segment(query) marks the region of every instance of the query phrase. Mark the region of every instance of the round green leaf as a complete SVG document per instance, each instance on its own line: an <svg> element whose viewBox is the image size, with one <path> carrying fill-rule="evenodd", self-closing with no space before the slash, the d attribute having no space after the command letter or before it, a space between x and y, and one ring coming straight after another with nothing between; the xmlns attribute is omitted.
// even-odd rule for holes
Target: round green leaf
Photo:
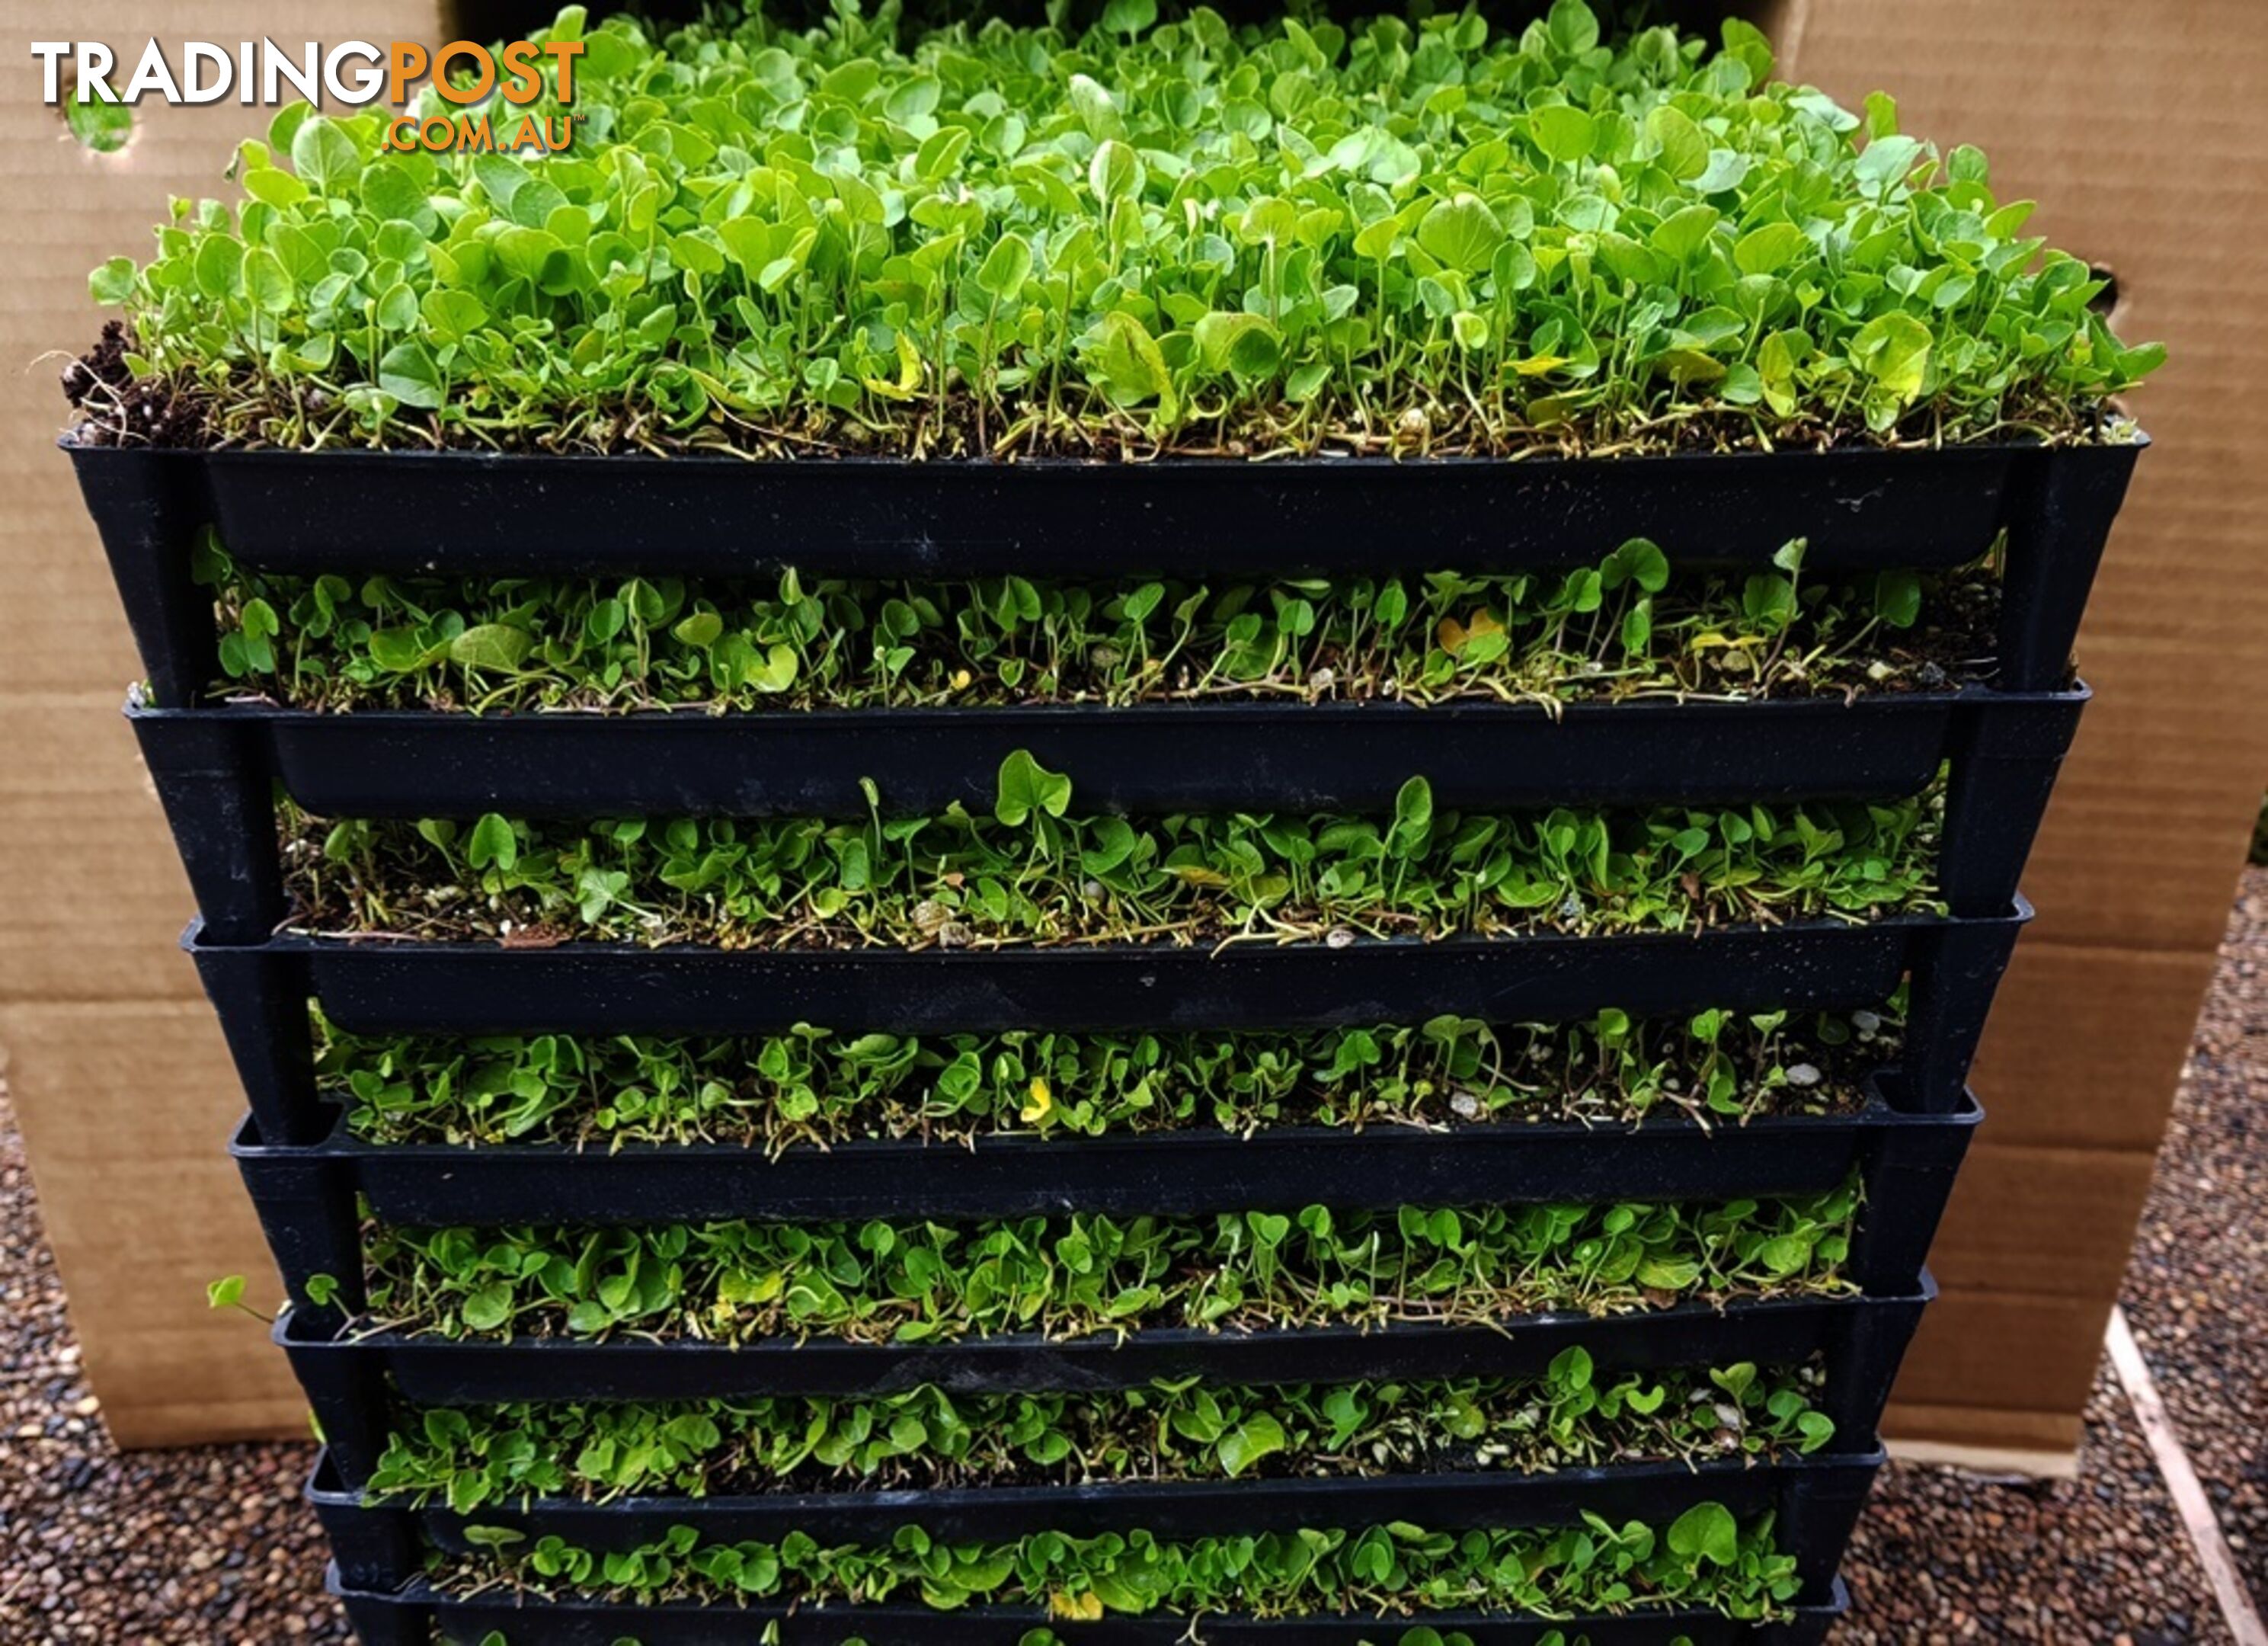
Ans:
<svg viewBox="0 0 2268 1646"><path fill-rule="evenodd" d="M264 247L254 247L246 254L242 273L246 291L257 309L272 315L281 315L291 309L296 294L291 279L276 254Z"/></svg>
<svg viewBox="0 0 2268 1646"><path fill-rule="evenodd" d="M483 624L467 629L452 641L448 650L451 660L463 668L508 672L519 668L534 646L534 638L526 631L504 624Z"/></svg>
<svg viewBox="0 0 2268 1646"><path fill-rule="evenodd" d="M465 1299L461 1311L464 1325L474 1331L489 1332L502 1326L510 1316L512 1299L512 1288L506 1282L492 1281L474 1291Z"/></svg>
<svg viewBox="0 0 2268 1646"><path fill-rule="evenodd" d="M1743 274L1772 274L1810 249L1810 242L1800 229L1787 222L1769 223L1743 235L1734 247L1734 263Z"/></svg>
<svg viewBox="0 0 2268 1646"><path fill-rule="evenodd" d="M1587 157L1595 134L1595 123L1589 113L1565 104L1549 105L1530 113L1529 122L1531 138L1548 159L1565 165Z"/></svg>
<svg viewBox="0 0 2268 1646"><path fill-rule="evenodd" d="M1645 123L1645 133L1660 150L1659 163L1675 180L1686 182L1700 176L1709 165L1710 142L1701 127L1682 110L1666 102L1650 111Z"/></svg>
<svg viewBox="0 0 2268 1646"><path fill-rule="evenodd" d="M1216 1450L1224 1471L1232 1480L1265 1457L1285 1450L1288 1441L1278 1420L1265 1413L1256 1413L1221 1436Z"/></svg>
<svg viewBox="0 0 2268 1646"><path fill-rule="evenodd" d="M133 109L126 104L104 101L92 94L91 88L82 87L80 94L66 102L65 121L71 134L82 146L95 153L110 154L123 149L131 137L134 120Z"/></svg>
<svg viewBox="0 0 2268 1646"><path fill-rule="evenodd" d="M1893 311L1869 321L1851 341L1851 358L1889 394L1906 402L1920 394L1933 344L1932 332L1919 320L1902 311Z"/></svg>
<svg viewBox="0 0 2268 1646"><path fill-rule="evenodd" d="M1668 1535L1672 1552L1690 1562L1708 1561L1725 1568L1734 1565L1739 1558L1739 1526L1731 1513L1720 1503L1703 1502L1689 1509L1672 1524Z"/></svg>
<svg viewBox="0 0 2268 1646"><path fill-rule="evenodd" d="M1131 36L1144 33L1156 23L1159 13L1157 0L1108 0L1101 22L1106 30Z"/></svg>
<svg viewBox="0 0 2268 1646"><path fill-rule="evenodd" d="M979 288L1003 303L1012 299L1020 294L1030 275L1035 260L1030 242L1020 234L1011 233L998 241L979 267L976 278Z"/></svg>
<svg viewBox="0 0 2268 1646"><path fill-rule="evenodd" d="M1089 165L1088 181L1094 196L1106 209L1116 201L1138 196L1145 181L1145 170L1140 159L1128 144L1112 138L1098 145Z"/></svg>
<svg viewBox="0 0 2268 1646"><path fill-rule="evenodd" d="M494 865L508 871L515 867L518 860L518 838L509 820L496 813L485 814L476 823L467 842L467 860L477 870Z"/></svg>
<svg viewBox="0 0 2268 1646"><path fill-rule="evenodd" d="M1004 761L998 774L995 814L999 822L1012 828L1021 826L1036 809L1058 819L1065 815L1071 799L1072 783L1067 775L1046 770L1025 749L1013 750Z"/></svg>
<svg viewBox="0 0 2268 1646"><path fill-rule="evenodd" d="M1554 48L1564 54L1572 55L1589 52L1600 43L1600 27L1597 17L1585 0L1555 0L1548 18L1547 31Z"/></svg>
<svg viewBox="0 0 2268 1646"><path fill-rule="evenodd" d="M96 268L89 277L90 295L98 305L114 306L127 302L134 293L138 279L138 268L131 258L121 255L113 257Z"/></svg>
<svg viewBox="0 0 2268 1646"><path fill-rule="evenodd" d="M1281 343L1273 327L1263 317L1248 314L1215 311L1200 317L1191 329L1203 365L1214 373L1227 371L1244 380L1260 380L1274 375L1281 365Z"/></svg>
<svg viewBox="0 0 2268 1646"><path fill-rule="evenodd" d="M242 291L244 247L227 233L211 233L201 237L194 259L193 270L197 289L204 297L217 301L226 300Z"/></svg>
<svg viewBox="0 0 2268 1646"><path fill-rule="evenodd" d="M1489 266L1505 236L1493 214L1479 196L1466 192L1433 206L1419 222L1416 238L1425 251L1448 267L1469 275Z"/></svg>
<svg viewBox="0 0 2268 1646"><path fill-rule="evenodd" d="M437 410L444 403L444 380L431 356L420 343L404 343L388 350L379 361L379 386L403 404L423 410Z"/></svg>
<svg viewBox="0 0 2268 1646"><path fill-rule="evenodd" d="M1695 204L1678 210L1658 225L1650 237L1650 244L1663 255L1681 263L1690 262L1707 244L1722 215L1713 207L1705 204Z"/></svg>
<svg viewBox="0 0 2268 1646"><path fill-rule="evenodd" d="M303 181L326 195L335 192L360 176L361 160L355 144L335 120L316 114L304 118L290 140L294 170Z"/></svg>
<svg viewBox="0 0 2268 1646"><path fill-rule="evenodd" d="M691 614L674 626L672 632L681 641L697 649L705 649L714 644L723 632L724 624L719 613L711 610L702 610Z"/></svg>

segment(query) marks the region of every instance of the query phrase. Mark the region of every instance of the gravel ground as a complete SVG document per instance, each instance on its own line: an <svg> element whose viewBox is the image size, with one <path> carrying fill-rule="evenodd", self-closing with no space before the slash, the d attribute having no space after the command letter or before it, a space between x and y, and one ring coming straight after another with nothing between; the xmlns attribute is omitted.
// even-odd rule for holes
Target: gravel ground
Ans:
<svg viewBox="0 0 2268 1646"><path fill-rule="evenodd" d="M2231 1641L2122 1393L2106 1367L2097 1379L2079 1480L2049 1485L1983 1480L1947 1470L1893 1465L1879 1485L1845 1569L1854 1595L1852 1611L1834 1638L1837 1646L1948 1646L1952 1642L2113 1642L2117 1646L2224 1646Z"/></svg>
<svg viewBox="0 0 2268 1646"><path fill-rule="evenodd" d="M77 1364L52 1261L40 1234L12 1117L0 1091L0 1640L8 1645L254 1646L350 1638L320 1588L320 1538L297 1495L312 1449L285 1444L122 1455L111 1447ZM1848 1568L1855 1605L1837 1639L1852 1646L1933 1646L1967 1642L2110 1642L2111 1646L2219 1646L2229 1641L2131 1417L2107 1372L2095 1394L2080 1480L2045 1487L1895 1465L1883 1480ZM2268 1088L2268 871L2252 871L2242 888L2128 1288L2129 1314L2258 1593L2268 1583L2268 1122L2251 1105Z"/></svg>
<svg viewBox="0 0 2268 1646"><path fill-rule="evenodd" d="M296 1495L313 1459L312 1446L280 1444L121 1454L110 1443L81 1371L53 1260L40 1233L13 1112L0 1091L0 1642L8 1646L271 1646L283 1642L342 1642L351 1638L320 1586L324 1558L319 1530Z"/></svg>
<svg viewBox="0 0 2268 1646"><path fill-rule="evenodd" d="M2249 870L2223 945L2220 966L2191 1053L2127 1285L2125 1308L2185 1447L2211 1496L2256 1604L2268 1604L2268 868Z"/></svg>

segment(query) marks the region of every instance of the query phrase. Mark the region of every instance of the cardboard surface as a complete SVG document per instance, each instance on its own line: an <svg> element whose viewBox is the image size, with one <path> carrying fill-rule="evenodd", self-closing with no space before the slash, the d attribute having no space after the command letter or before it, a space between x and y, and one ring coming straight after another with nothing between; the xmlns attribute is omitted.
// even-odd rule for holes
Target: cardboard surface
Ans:
<svg viewBox="0 0 2268 1646"><path fill-rule="evenodd" d="M1942 1367L1942 1386L1956 1391L1951 1399L1917 1399L1911 1375L1891 1408L1900 1419L1892 1428L1898 1436L2017 1449L2077 1445L2110 1310L2092 1300L1964 1287L1953 1288L1928 1310L1909 1355L1909 1366Z"/></svg>
<svg viewBox="0 0 2268 1646"><path fill-rule="evenodd" d="M89 1378L104 1402L103 1417L122 1446L307 1434L306 1402L261 1325L240 1313L210 1310L204 1288L224 1273L248 1275L247 1304L273 1313L283 1292L224 1145L242 1106L227 1058L202 999L140 1006L123 1002L0 1005L0 1043L7 1045L9 1085L26 1118L43 1222L63 1274Z"/></svg>
<svg viewBox="0 0 2268 1646"><path fill-rule="evenodd" d="M0 199L9 226L8 277L0 285L0 543L15 617L0 662L0 1041L40 1205L104 1418L124 1445L307 1433L304 1402L255 1322L207 1309L203 1287L217 1275L247 1273L255 1298L276 1295L264 1246L223 1145L243 1101L192 969L174 943L192 909L187 886L119 705L140 668L68 463L53 446L67 410L55 384L65 355L92 343L102 318L86 296L86 270L109 254L145 253L169 196L217 194L237 137L263 129L267 114L231 102L192 109L145 101L124 150L96 155L70 137L60 110L42 104L33 39L100 40L130 55L156 30L170 41L336 38L345 19L367 38L443 39L431 0L355 0L353 6L289 0L0 0Z"/></svg>
<svg viewBox="0 0 2268 1646"><path fill-rule="evenodd" d="M14 843L0 909L0 999L11 1001L202 1000L194 971L173 941L194 912L193 899L132 735L120 717L122 687L107 683L75 690L0 695L0 746L9 752L0 779L0 838Z"/></svg>
<svg viewBox="0 0 2268 1646"><path fill-rule="evenodd" d="M2135 1224L2150 1186L2154 1160L2146 1151L2007 1145L1981 1132L1963 1167L1931 1258L1931 1268L1949 1295L2004 1291L2098 1301L2106 1317L2111 1298L2103 1293L2102 1278L2123 1275Z"/></svg>
<svg viewBox="0 0 2268 1646"><path fill-rule="evenodd" d="M1996 1000L1993 1024L1973 1077L1986 1106L1986 1138L1996 1146L2037 1146L2146 1154L2155 1149L2163 1130L2162 1103L2139 1101L2137 1094L2170 1094L2187 1055L2195 1015L2218 957L2212 948L2165 950L2057 942L2036 926L2022 938ZM2068 1021L2074 1002L2117 1002L2117 1032L2103 1033ZM2028 882L2044 889L2045 875L2034 875Z"/></svg>
<svg viewBox="0 0 2268 1646"><path fill-rule="evenodd" d="M2032 860L2025 889L2041 912L2002 993L1975 1080L1989 1117L1934 1259L1946 1294L1910 1354L1890 1433L1989 1451L2073 1443L2150 1170L2268 770L2268 400L2260 394L2268 347L2257 296L2268 284L2268 129L2249 114L2268 76L2268 10L2253 0L1782 0L1771 18L1787 72L1853 104L1878 86L1896 94L1905 130L1986 150L1998 194L2042 202L2030 228L2114 274L2123 335L2168 343L2172 362L2136 395L2134 409L2154 438L2096 586L2079 655L2096 693Z"/></svg>

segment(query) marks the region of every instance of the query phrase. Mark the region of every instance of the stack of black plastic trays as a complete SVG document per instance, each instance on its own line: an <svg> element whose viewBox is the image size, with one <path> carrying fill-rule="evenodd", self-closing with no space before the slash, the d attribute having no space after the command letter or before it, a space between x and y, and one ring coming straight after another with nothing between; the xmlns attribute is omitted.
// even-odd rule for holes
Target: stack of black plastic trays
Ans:
<svg viewBox="0 0 2268 1646"><path fill-rule="evenodd" d="M148 668L148 698L129 709L202 912L188 939L251 1100L235 1150L296 1303L277 1327L329 1443L315 1487L352 1618L366 1642L1012 1642L1042 1623L1075 1643L1181 1640L1187 1619L1050 1620L1036 1610L644 1606L438 1592L424 1578L429 1551L466 1549L467 1517L364 1495L398 1410L519 1400L649 1401L804 1391L1095 1390L1189 1377L1235 1384L1537 1375L1573 1344L1603 1369L1822 1362L1836 1440L1824 1454L1764 1461L1158 1484L514 1502L475 1519L596 1550L634 1548L682 1524L709 1538L880 1542L909 1523L942 1539L1145 1528L1161 1539L1403 1522L1436 1529L1567 1524L1587 1512L1662 1523L1701 1501L1777 1517L1806 1585L1792 1620L1763 1627L1682 1613L1566 1621L1469 1615L1415 1619L1477 1642L1817 1641L1841 1600L1836 1568L1873 1475L1881 1405L1930 1288L1922 1263L1977 1113L1964 1081L1994 988L2026 915L2016 879L2086 696L2068 673L2074 627L2138 450L2134 446L1494 462L791 464L367 454L73 452ZM1788 539L1808 538L1808 570L1956 567L2003 543L1999 667L1992 688L1739 704L1220 705L604 715L306 712L215 701L215 611L188 572L193 542L211 525L239 564L281 572L751 575L771 570L881 576L1480 572L1588 563L1628 536L1653 536L1679 562L1764 563ZM1386 810L1413 773L1454 808L1911 796L1949 767L1939 886L1950 914L1643 935L1241 947L814 952L331 941L290 934L273 807L280 792L315 815L364 817L864 815L863 779L905 813L989 805L999 762L1020 748L1074 779L1082 811ZM363 1220L409 1227L917 1216L949 1220L1079 1209L1120 1214L1725 1198L1830 1191L1857 1171L1865 1198L1848 1273L1862 1295L1378 1329L1161 1330L1072 1340L983 1337L935 1344L444 1340L376 1330L364 1318ZM1300 1028L1462 1015L1495 1022L1876 1004L1910 985L1904 1054L1860 1113L1716 1126L1488 1126L846 1144L773 1157L744 1147L383 1147L357 1140L316 1092L308 1004L351 1032L755 1034L810 1022L844 1031ZM1403 1626L1374 1618L1205 1620L1206 1641L1392 1642Z"/></svg>

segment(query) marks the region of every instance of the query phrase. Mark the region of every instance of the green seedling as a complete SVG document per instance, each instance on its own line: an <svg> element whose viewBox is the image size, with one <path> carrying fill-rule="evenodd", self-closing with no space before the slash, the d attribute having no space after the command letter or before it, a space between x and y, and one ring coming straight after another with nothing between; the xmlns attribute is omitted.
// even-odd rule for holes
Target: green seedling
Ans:
<svg viewBox="0 0 2268 1646"><path fill-rule="evenodd" d="M1704 1502L1666 1524L1612 1524L1593 1514L1567 1527L1432 1533L1406 1524L1165 1542L1140 1531L1079 1539L1045 1532L1009 1543L949 1546L909 1525L882 1546L824 1546L799 1533L774 1543L703 1543L696 1529L682 1525L643 1548L602 1553L497 1529L489 1552L440 1567L442 1586L460 1594L502 1585L537 1596L589 1595L638 1601L697 1599L857 1605L909 1599L942 1609L978 1604L1040 1605L1064 1620L1096 1620L1111 1614L1238 1613L1266 1617L1486 1610L1551 1619L1679 1606L1750 1620L1777 1617L1799 1591L1793 1559L1778 1552L1769 1515L1742 1525L1723 1505Z"/></svg>
<svg viewBox="0 0 2268 1646"><path fill-rule="evenodd" d="M1458 1630L1444 1634L1429 1627L1420 1626L1403 1631L1385 1646L1476 1646L1472 1637ZM1028 1631L1020 1636L1017 1646L1070 1646L1054 1629L1042 1628ZM1550 1630L1536 1637L1536 1646L1592 1646L1588 1635L1570 1638L1559 1630ZM777 1625L772 1622L759 1637L761 1646L778 1646ZM511 1646L505 1635L493 1630L482 1638L482 1646ZM838 1646L868 1646L864 1637L853 1635L843 1639ZM1679 1635L1668 1646L1694 1646L1690 1637ZM622 1637L612 1646L642 1646L635 1637ZM1376 1646L1373 1642L1364 1641L1359 1646Z"/></svg>
<svg viewBox="0 0 2268 1646"><path fill-rule="evenodd" d="M208 1305L214 1310L232 1310L266 1325L273 1326L274 1318L254 1308L243 1301L247 1281L242 1274L232 1274L209 1282L207 1288Z"/></svg>
<svg viewBox="0 0 2268 1646"><path fill-rule="evenodd" d="M1071 781L1018 750L1003 762L992 816L974 816L956 803L941 816L826 820L634 819L564 826L488 816L473 821L313 820L285 809L283 851L305 927L328 936L373 933L529 941L569 937L753 948L1255 941L1662 930L1934 910L1935 793L1893 802L1494 815L1437 812L1423 777L1403 786L1391 819L1189 814L1145 821L1071 815Z"/></svg>
<svg viewBox="0 0 2268 1646"><path fill-rule="evenodd" d="M1428 1627L1421 1626L1403 1631L1388 1646L1475 1646L1472 1637L1456 1630L1445 1635ZM1027 1632L1020 1636L1017 1646L1067 1646L1057 1631L1042 1628ZM1578 1636L1571 1642L1564 1634L1554 1629L1537 1637L1537 1646L1590 1646L1590 1636ZM778 1646L777 1624L769 1624L759 1638L762 1646ZM482 1637L482 1646L511 1646L503 1632L492 1631ZM868 1646L863 1636L850 1636L840 1642L840 1646ZM612 1646L642 1646L635 1637L622 1637ZM1676 1636L1668 1646L1693 1646L1690 1637ZM1364 1642L1359 1646L1373 1646L1373 1642Z"/></svg>
<svg viewBox="0 0 2268 1646"><path fill-rule="evenodd" d="M208 533L193 569L216 594L223 690L320 709L765 709L1173 701L1613 701L1775 697L1940 689L1975 676L1991 657L1998 588L1985 566L1943 576L1889 572L1852 582L1769 572L1675 576L1659 548L1633 539L1594 566L1551 574L1291 580L1219 586L1167 580L1067 581L1010 577L947 584L834 579L600 579L287 577L239 569Z"/></svg>
<svg viewBox="0 0 2268 1646"><path fill-rule="evenodd" d="M1696 1299L1839 1295L1859 1193L1855 1181L1824 1195L1708 1204L1400 1207L1397 1211L1116 1217L1084 1214L948 1223L888 1219L797 1224L736 1222L594 1229L371 1229L365 1236L372 1326L454 1337L683 1337L725 1342L817 1335L902 1345L1022 1331L1063 1339L1166 1326L1257 1328L1354 1324L1486 1323L1553 1308L1616 1312Z"/></svg>
<svg viewBox="0 0 2268 1646"><path fill-rule="evenodd" d="M964 23L919 33L845 9L808 31L754 18L653 36L624 18L588 29L570 106L547 94L521 114L578 118L574 145L549 154L385 152L387 110L332 117L294 104L236 154L237 200L178 201L148 263L114 256L90 281L131 327L125 370L79 387L97 432L130 440L136 397L157 394L211 442L762 454L1501 453L2083 436L2099 431L2104 401L2155 369L2163 350L2121 345L2088 306L2103 285L2085 263L2024 234L2031 204L1996 197L1984 154L1904 136L1887 97L1853 114L1816 91L1776 82L1764 35L1734 20L1717 49L1660 27L1607 44L1589 8L1568 0L1521 33L1497 33L1475 11L1344 26L1319 17L1235 28L1205 8L1166 23L1129 0L1085 33ZM584 33L578 6L552 33Z"/></svg>
<svg viewBox="0 0 2268 1646"><path fill-rule="evenodd" d="M1711 1009L1682 1020L1642 1020L1612 1008L1581 1022L1492 1026L1468 1018L1302 1031L841 1035L810 1027L748 1039L543 1034L476 1037L352 1035L314 1016L323 1095L345 1104L356 1135L379 1143L575 1144L737 1142L767 1149L876 1138L959 1141L990 1134L1092 1135L1211 1128L1243 1135L1277 1126L1455 1125L1549 1119L1621 1121L1662 1114L1739 1122L1759 1115L1844 1112L1862 1100L1864 1074L1898 1052L1897 1013L1742 1014Z"/></svg>
<svg viewBox="0 0 2268 1646"><path fill-rule="evenodd" d="M1475 1646L1472 1637L1456 1630L1445 1635L1428 1627L1421 1626L1403 1631L1388 1646ZM1057 1631L1043 1628L1027 1632L1020 1637L1018 1646L1067 1646ZM1560 1631L1551 1630L1537 1637L1537 1646L1590 1646L1590 1636L1578 1636L1572 1642ZM779 1646L777 1623L768 1625L759 1638L762 1646ZM483 1636L481 1646L511 1646L503 1632L493 1631ZM850 1636L842 1641L839 1646L868 1646L863 1636ZM622 1637L612 1646L642 1646L635 1637ZM1676 1636L1668 1646L1693 1646L1690 1637ZM1364 1642L1359 1646L1373 1646L1373 1642Z"/></svg>
<svg viewBox="0 0 2268 1646"><path fill-rule="evenodd" d="M1816 1369L1762 1372L1753 1364L1644 1373L1601 1373L1580 1347L1562 1353L1544 1377L1223 1389L1188 1382L1094 1393L964 1394L931 1387L875 1398L774 1398L666 1404L529 1403L405 1413L369 1484L373 1496L443 1503L460 1514L528 1497L704 1496L784 1491L868 1490L1367 1475L1492 1469L1531 1473L1644 1460L1760 1459L1817 1451L1833 1437L1834 1424L1810 1404L1820 1381Z"/></svg>

